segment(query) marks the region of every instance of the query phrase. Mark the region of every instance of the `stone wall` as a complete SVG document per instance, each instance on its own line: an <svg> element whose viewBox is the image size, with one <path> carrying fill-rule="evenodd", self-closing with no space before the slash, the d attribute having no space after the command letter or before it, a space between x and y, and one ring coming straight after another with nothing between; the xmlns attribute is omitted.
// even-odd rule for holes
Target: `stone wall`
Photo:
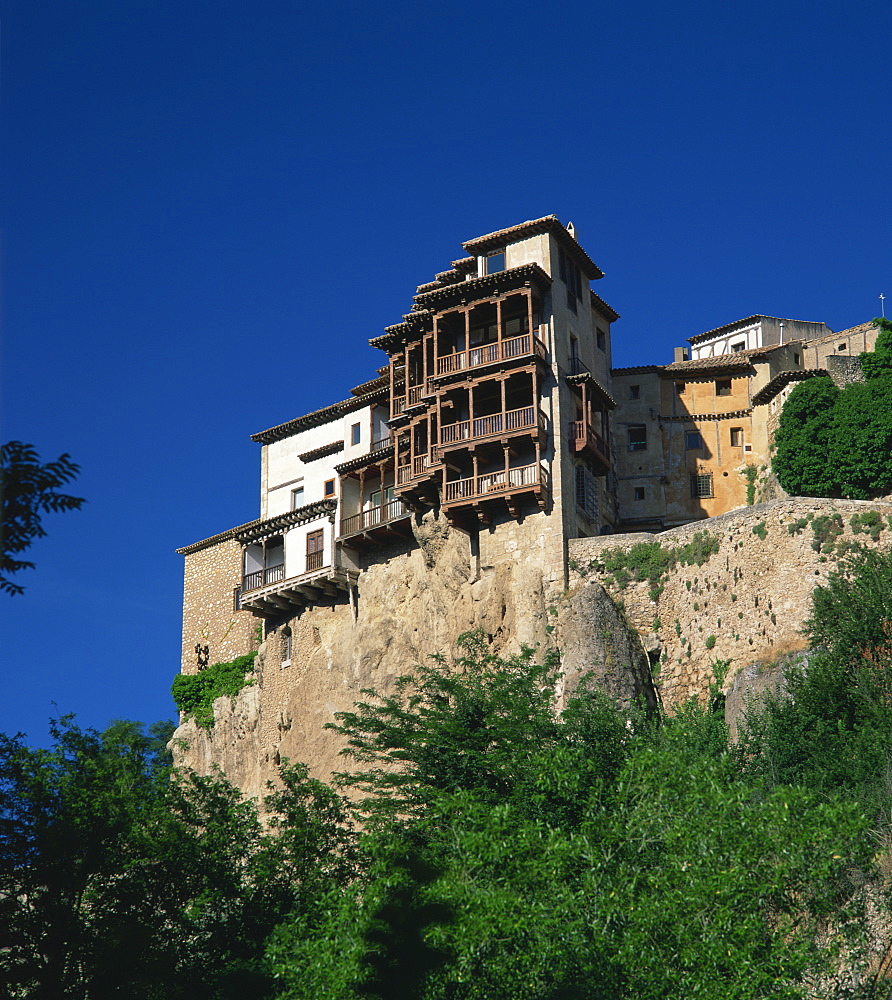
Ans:
<svg viewBox="0 0 892 1000"><path fill-rule="evenodd" d="M705 702L712 676L712 663L717 659L731 661L724 688L732 689L736 673L754 664L770 664L784 654L806 646L801 630L810 612L812 592L837 564L837 545L855 541L870 547L892 548L892 504L880 502L793 498L741 509L654 535L619 535L570 541L571 591L576 592L600 583L624 609L628 622L659 654L658 686L665 704L672 706L693 697ZM719 550L702 565L677 566L666 578L658 597L647 582L630 583L624 590L590 567L607 548L629 549L640 541L657 541L664 546L680 546L704 530L718 538ZM839 515L844 531L823 552L816 550L815 519ZM876 544L864 533L853 533L851 516L875 509L883 518L884 528Z"/></svg>
<svg viewBox="0 0 892 1000"><path fill-rule="evenodd" d="M256 648L257 621L249 611L235 609L234 591L241 583L242 554L240 545L232 537L194 551L188 551L185 558L183 632L182 637L182 670L186 673L195 673L198 669L196 645L208 646L210 663L229 661Z"/></svg>

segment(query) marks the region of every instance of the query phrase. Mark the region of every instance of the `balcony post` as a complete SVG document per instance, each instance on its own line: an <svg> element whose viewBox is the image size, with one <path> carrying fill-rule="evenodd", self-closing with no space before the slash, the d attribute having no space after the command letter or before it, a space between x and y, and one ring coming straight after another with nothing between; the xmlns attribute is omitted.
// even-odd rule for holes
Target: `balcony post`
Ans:
<svg viewBox="0 0 892 1000"><path fill-rule="evenodd" d="M466 306L463 310L464 320L464 344L465 362L464 366L466 370L470 367L470 308Z"/></svg>
<svg viewBox="0 0 892 1000"><path fill-rule="evenodd" d="M502 343L503 339L502 318L502 298L498 297L495 302L496 308L497 343L498 360L503 360L503 350Z"/></svg>
<svg viewBox="0 0 892 1000"><path fill-rule="evenodd" d="M533 346L532 336L534 336L533 325L532 288L527 288L526 293L528 309L528 331L527 331L531 338L530 345L532 350Z"/></svg>
<svg viewBox="0 0 892 1000"><path fill-rule="evenodd" d="M509 479L509 449L507 445L503 446L504 454L504 467L505 471L504 476L505 482L508 483Z"/></svg>
<svg viewBox="0 0 892 1000"><path fill-rule="evenodd" d="M359 475L359 505L360 523L363 527L364 513L364 497L365 475L365 468L361 467Z"/></svg>
<svg viewBox="0 0 892 1000"><path fill-rule="evenodd" d="M506 387L507 377L504 376L500 378L501 403L502 421L502 431L506 431L507 416L506 393Z"/></svg>
<svg viewBox="0 0 892 1000"><path fill-rule="evenodd" d="M475 496L479 492L478 477L478 461L476 449L472 454L472 471L473 477L472 488L472 492Z"/></svg>

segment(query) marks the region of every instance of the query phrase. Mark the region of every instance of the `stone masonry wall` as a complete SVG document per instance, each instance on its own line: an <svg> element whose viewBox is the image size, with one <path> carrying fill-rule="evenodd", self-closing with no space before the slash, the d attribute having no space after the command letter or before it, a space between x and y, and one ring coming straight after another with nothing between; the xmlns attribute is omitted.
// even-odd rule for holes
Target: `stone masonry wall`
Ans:
<svg viewBox="0 0 892 1000"><path fill-rule="evenodd" d="M801 629L810 612L812 592L836 565L838 543L858 542L869 547L892 548L892 503L862 501L792 498L741 509L657 534L619 535L570 540L571 593L600 582L623 607L629 624L660 654L658 685L665 705L678 704L692 697L704 702L712 679L712 663L718 659L731 661L724 688L732 689L736 673L755 664L769 664L787 652L806 646ZM630 583L624 590L589 567L608 548L630 549L635 543L657 541L664 546L679 546L705 530L719 539L719 550L702 565L676 566L655 600L648 582ZM882 516L884 528L875 544L867 534L852 531L851 517L873 509ZM817 552L814 520L835 515L841 519L843 532Z"/></svg>
<svg viewBox="0 0 892 1000"><path fill-rule="evenodd" d="M256 648L255 638L258 622L249 611L235 610L233 592L241 582L241 546L232 538L188 554L185 558L182 670L188 673L198 672L196 645L209 646L209 663L229 661Z"/></svg>

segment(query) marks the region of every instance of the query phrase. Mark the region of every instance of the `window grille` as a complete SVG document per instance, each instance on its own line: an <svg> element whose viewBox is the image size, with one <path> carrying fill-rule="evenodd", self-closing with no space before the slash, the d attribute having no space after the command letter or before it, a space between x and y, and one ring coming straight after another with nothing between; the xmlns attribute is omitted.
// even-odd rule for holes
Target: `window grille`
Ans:
<svg viewBox="0 0 892 1000"><path fill-rule="evenodd" d="M589 470L578 465L575 470L576 503L579 510L591 521L596 523L599 519L599 508L597 482L595 478Z"/></svg>
<svg viewBox="0 0 892 1000"><path fill-rule="evenodd" d="M689 431L685 433L685 446L687 450L702 449L704 445L702 437L699 431Z"/></svg>
<svg viewBox="0 0 892 1000"><path fill-rule="evenodd" d="M710 498L714 496L713 487L713 478L712 474L690 474L690 485L691 497L695 499Z"/></svg>

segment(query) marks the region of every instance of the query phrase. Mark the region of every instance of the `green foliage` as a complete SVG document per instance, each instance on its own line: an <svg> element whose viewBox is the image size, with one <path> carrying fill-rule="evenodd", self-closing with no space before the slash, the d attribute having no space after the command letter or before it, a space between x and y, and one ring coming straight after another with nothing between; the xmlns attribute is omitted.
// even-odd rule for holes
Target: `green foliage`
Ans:
<svg viewBox="0 0 892 1000"><path fill-rule="evenodd" d="M830 515L820 515L814 518L812 525L813 536L812 549L817 552L828 553L833 551L838 539L842 534L844 530L842 519L838 513Z"/></svg>
<svg viewBox="0 0 892 1000"><path fill-rule="evenodd" d="M201 728L210 729L214 723L213 704L216 699L223 696L234 697L246 686L255 682L245 676L253 671L256 653L252 652L239 657L230 662L215 663L194 675L177 674L172 686L172 697L179 711L184 713L187 718L192 717Z"/></svg>
<svg viewBox="0 0 892 1000"><path fill-rule="evenodd" d="M874 542L878 541L885 526L881 517L876 511L868 510L861 514L857 513L850 518L850 524L855 534L864 533L869 535Z"/></svg>
<svg viewBox="0 0 892 1000"><path fill-rule="evenodd" d="M592 561L591 568L601 573L609 573L621 589L625 589L629 582L648 580L653 592L662 589L661 584L667 574L677 565L702 565L719 550L719 538L706 531L697 531L690 541L681 546L663 547L658 541L637 543L628 550L614 548L603 550L599 559Z"/></svg>
<svg viewBox="0 0 892 1000"><path fill-rule="evenodd" d="M348 861L338 854L344 838L336 829L344 814L334 794L298 770L284 771L282 787L270 803L279 835L265 835L255 808L222 779L171 773L166 745L173 727L167 722L145 731L135 723L117 722L104 733L80 729L64 718L51 726L53 745L48 749L32 749L18 737L0 736L0 996L15 998L90 1000L119 996L143 1000L223 1000L269 996L272 985L263 963L265 939L290 911L310 908Z"/></svg>
<svg viewBox="0 0 892 1000"><path fill-rule="evenodd" d="M876 340L873 352L864 352L858 356L865 376L868 380L888 377L892 372L892 321L884 318L879 318L872 321L880 330Z"/></svg>
<svg viewBox="0 0 892 1000"><path fill-rule="evenodd" d="M706 649L710 650L713 649L716 643L717 639L715 635L709 635L705 640L704 644Z"/></svg>
<svg viewBox="0 0 892 1000"><path fill-rule="evenodd" d="M791 393L781 413L777 434L774 467L781 484L789 493L811 496L837 496L865 499L886 491L892 484L892 324L884 320L874 320L882 329L877 339L875 351L860 355L866 382L851 384L840 392L828 378L816 378L800 383Z"/></svg>
<svg viewBox="0 0 892 1000"><path fill-rule="evenodd" d="M752 527L752 533L754 534L762 540L765 540L767 537L767 530L764 522L760 522Z"/></svg>
<svg viewBox="0 0 892 1000"><path fill-rule="evenodd" d="M741 472L745 479L747 484L746 489L746 500L748 506L752 506L755 500L756 482L758 475L758 469L753 465L746 465Z"/></svg>
<svg viewBox="0 0 892 1000"><path fill-rule="evenodd" d="M827 914L840 912L841 888L853 870L868 874L873 847L862 812L850 802L825 800L805 788L771 787L731 751L722 713L687 705L658 725L636 712L625 712L585 686L569 697L562 718L553 715L553 673L526 655L504 661L488 654L479 634L465 637L463 654L448 673L442 660L416 673L395 698L377 697L341 717L340 731L351 740L351 755L378 767L374 777L345 777L366 797L360 878L326 897L318 911L297 913L278 928L269 945L270 964L285 1000L412 997L424 1000L526 1000L693 997L725 998L804 997L809 979L834 966L837 954L824 931ZM722 684L727 662L714 663L716 685Z"/></svg>
<svg viewBox="0 0 892 1000"><path fill-rule="evenodd" d="M812 519L813 515L809 514L808 516L796 520L787 526L788 535L798 535L809 524Z"/></svg>
<svg viewBox="0 0 892 1000"><path fill-rule="evenodd" d="M0 590L14 595L23 593L23 586L10 580L9 576L28 568L34 568L34 562L16 558L31 546L34 540L46 535L41 518L41 514L79 509L86 500L57 492L59 488L76 477L80 469L66 453L54 461L42 464L34 447L17 441L11 441L0 447L0 504L2 508L2 522L0 526Z"/></svg>

